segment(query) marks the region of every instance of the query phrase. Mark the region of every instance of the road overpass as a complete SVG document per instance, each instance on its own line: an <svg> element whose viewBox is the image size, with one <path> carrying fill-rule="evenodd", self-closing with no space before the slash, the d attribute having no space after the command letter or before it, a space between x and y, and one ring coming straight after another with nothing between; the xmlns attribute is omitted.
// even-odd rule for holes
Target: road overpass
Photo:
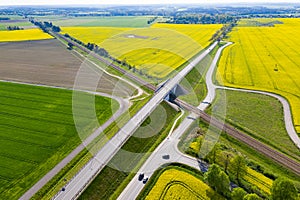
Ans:
<svg viewBox="0 0 300 200"><path fill-rule="evenodd" d="M179 84L184 77L204 58L216 47L217 43L218 42L214 42L207 50L205 50L193 60L182 70L167 82L149 101L145 106L140 109L136 115L131 118L109 142L104 145L98 153L94 156L94 160L93 167L87 165L64 187L64 191L60 191L55 197L54 199L76 199L84 190L88 185L100 172L108 163L112 158L121 148L124 144L134 133L142 123L155 109L163 100L176 85Z"/></svg>

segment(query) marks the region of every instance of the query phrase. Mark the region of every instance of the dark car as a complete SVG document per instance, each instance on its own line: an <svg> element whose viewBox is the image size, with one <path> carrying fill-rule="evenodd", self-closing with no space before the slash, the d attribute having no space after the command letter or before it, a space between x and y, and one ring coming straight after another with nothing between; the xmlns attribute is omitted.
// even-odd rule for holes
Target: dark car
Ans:
<svg viewBox="0 0 300 200"><path fill-rule="evenodd" d="M143 185L144 183L145 185L148 180L148 177L145 177L143 181Z"/></svg>
<svg viewBox="0 0 300 200"><path fill-rule="evenodd" d="M138 179L140 181L142 181L144 177L144 173L140 173Z"/></svg>

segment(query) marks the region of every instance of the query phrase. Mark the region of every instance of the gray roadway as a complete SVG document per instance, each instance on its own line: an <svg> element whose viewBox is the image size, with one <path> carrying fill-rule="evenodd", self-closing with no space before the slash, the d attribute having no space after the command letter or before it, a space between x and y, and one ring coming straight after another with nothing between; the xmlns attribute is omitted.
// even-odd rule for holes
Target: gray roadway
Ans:
<svg viewBox="0 0 300 200"><path fill-rule="evenodd" d="M144 164L136 175L123 191L118 198L118 200L132 200L136 198L144 187L146 185L142 183L144 182L138 180L138 176L142 171L147 177L151 177L156 170L160 168L163 164L172 163L176 162L184 164L200 170L199 160L196 159L182 153L178 149L178 144L181 137L188 129L193 123L193 118L198 117L194 114L191 114L189 117L185 118L172 135L171 135L160 144L158 148L154 151ZM197 107L201 110L204 111L214 99L216 94L216 89L223 89L262 94L271 96L276 98L283 104L284 110L284 116L287 132L288 130L289 135L296 145L299 147L299 138L295 130L293 125L291 116L290 107L287 101L282 97L278 95L270 93L259 91L255 91L242 89L223 87L217 86L213 84L212 78L223 49L232 44L228 42L226 45L220 48L215 56L211 65L206 75L206 81L208 92L206 97L203 102L208 102L206 103L202 103ZM170 155L170 158L166 160L162 156L167 154Z"/></svg>
<svg viewBox="0 0 300 200"><path fill-rule="evenodd" d="M163 100L170 90L174 88L205 56L209 54L212 49L218 44L216 42L206 50L198 56L182 70L166 83L164 87L155 94L143 108L139 110L137 114L129 120L111 140L103 146L103 147L94 157L93 161L90 162L94 165L87 165L65 186L65 190L58 193L55 197L55 199L72 199L77 198L80 194L93 179L96 176L118 151L128 139L131 135L132 136L137 129L141 124L154 110Z"/></svg>
<svg viewBox="0 0 300 200"><path fill-rule="evenodd" d="M159 145L159 146L151 155L144 164L139 171L144 173L146 177L151 177L156 170L164 164L177 162L182 163L197 169L201 169L200 168L198 160L194 158L184 154L179 151L177 147L181 137L189 128L193 123L195 118L199 117L195 114L191 114L186 118L183 121L173 133ZM232 43L228 43L219 49L212 62L207 72L206 77L206 82L208 91L206 97L203 102L207 103L202 103L197 107L203 111L210 105L208 103L211 103L215 97L215 91L216 87L212 81L212 77L217 63L221 54L222 50ZM139 172L136 175L123 191L117 200L132 200L136 198L143 188L145 184L138 180ZM161 156L168 155L171 157L169 159L165 159Z"/></svg>
<svg viewBox="0 0 300 200"><path fill-rule="evenodd" d="M93 141L94 139L102 133L102 130L106 129L113 121L121 115L127 110L128 110L129 105L128 101L126 101L121 98L103 93L86 91L82 90L82 92L90 93L96 95L107 97L113 99L114 99L118 102L120 106L118 110L113 114L113 116L102 125L91 135L81 144L75 149L65 158L59 163L41 179L32 187L25 193L20 197L21 200L25 200L29 199L45 185L52 178L60 171L79 153L86 147L86 145ZM72 90L72 89L54 86L49 86L38 84L33 84L20 82L10 81L0 80L2 82L9 82L19 84L37 86L51 88L56 88L68 90Z"/></svg>

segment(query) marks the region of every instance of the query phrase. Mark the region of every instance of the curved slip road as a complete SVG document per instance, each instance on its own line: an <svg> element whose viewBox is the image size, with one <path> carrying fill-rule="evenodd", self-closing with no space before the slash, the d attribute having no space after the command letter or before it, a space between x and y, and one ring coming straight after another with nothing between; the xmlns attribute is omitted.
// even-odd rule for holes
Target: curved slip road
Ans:
<svg viewBox="0 0 300 200"><path fill-rule="evenodd" d="M300 139L296 131L295 130L294 126L291 112L290 105L287 100L283 97L279 95L267 92L262 91L250 90L244 89L234 88L218 86L215 88L220 89L236 91L259 94L266 95L273 97L279 100L283 106L284 119L285 123L285 127L287 132L289 136L296 146L300 149Z"/></svg>
<svg viewBox="0 0 300 200"><path fill-rule="evenodd" d="M208 93L206 97L203 101L204 102L213 103L211 102L215 99L216 93L216 89L220 89L237 91L244 92L261 94L270 96L275 98L279 100L283 106L284 117L285 123L285 127L289 136L294 143L299 149L300 147L300 139L296 131L295 130L292 117L290 106L287 100L281 96L276 94L271 93L262 91L251 90L227 87L217 86L213 83L212 78L223 49L232 44L233 43L229 42L227 44L219 49L209 69L206 75L206 84L208 89ZM206 109L209 105L207 104L200 104L199 109L202 110Z"/></svg>
<svg viewBox="0 0 300 200"><path fill-rule="evenodd" d="M185 118L173 134L163 141L155 151L151 155L140 169L140 173L144 173L146 177L151 177L156 170L164 164L175 162L182 163L197 169L202 169L204 164L200 162L197 159L184 154L179 151L177 146L183 133L187 131L189 127L193 122L193 118L201 117L201 118L222 130L222 129L235 138L243 142L279 163L291 169L299 175L300 175L300 164L271 148L261 143L249 136L239 132L234 128L228 125L222 123L203 112L212 102L216 95L215 90L218 89L226 89L221 87L214 85L212 81L212 77L218 61L224 48L232 44L233 43L227 43L226 45L219 49L206 75L206 80L208 91L207 95L204 101L196 108L187 104L181 100L177 100L178 103L184 106L187 110L194 111L194 113L198 113L198 115L192 113L189 117ZM117 199L120 200L136 199L140 192L144 188L145 184L138 180L139 172L135 176L123 191ZM167 160L162 158L162 156L167 154L171 157Z"/></svg>
<svg viewBox="0 0 300 200"><path fill-rule="evenodd" d="M65 190L60 192L55 195L54 199L74 199L78 198L91 181L97 176L103 168L121 148L124 144L134 133L140 125L154 110L163 100L170 91L204 58L208 55L217 44L217 41L199 55L177 74L164 85L140 110L111 138L92 159L93 167L87 165L65 186Z"/></svg>
<svg viewBox="0 0 300 200"><path fill-rule="evenodd" d="M146 177L151 177L156 170L164 164L176 162L188 165L197 169L200 169L199 163L197 159L189 156L179 151L177 146L179 142L181 137L189 128L193 123L195 118L200 117L196 114L193 113L189 115L189 117L185 118L182 122L172 134L160 144L147 160L144 164L139 171L144 173ZM219 49L206 74L207 94L204 100L197 108L202 111L204 111L214 99L216 94L215 92L216 86L212 83L212 78L214 71L216 65L223 49L230 45L232 43L228 43ZM144 186L142 182L138 180L139 173L137 173L130 183L126 187L117 200L122 200L135 199L140 193ZM163 159L162 155L168 155L171 157L168 159ZM182 104L182 101L178 100L176 101L180 104Z"/></svg>

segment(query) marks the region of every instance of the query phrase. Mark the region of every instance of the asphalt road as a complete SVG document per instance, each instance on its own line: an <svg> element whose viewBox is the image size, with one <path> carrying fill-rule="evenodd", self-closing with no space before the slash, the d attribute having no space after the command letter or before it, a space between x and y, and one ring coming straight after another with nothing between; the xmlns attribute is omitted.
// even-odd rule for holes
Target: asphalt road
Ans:
<svg viewBox="0 0 300 200"><path fill-rule="evenodd" d="M106 94L107 93L94 92L83 90L80 91L90 93L96 95L103 96L114 99L119 103L120 107L113 115L112 117L101 126L81 144L75 149L65 158L59 163L41 179L32 187L25 193L19 199L29 199L39 190L45 185L62 169L86 147L94 139L101 134L102 130L106 129L112 122L120 116L126 111L127 111L130 106L129 100L131 100L140 96L145 92L141 88L129 81L123 78L116 75L110 73L103 69L98 67L98 65L91 61L87 59L79 53L75 51L74 57L75 56L82 61L87 61L95 66L101 70L106 74L113 77L125 82L133 87L138 91L136 95L130 96L126 99L123 99L119 97ZM47 87L52 88L58 88L70 90L75 90L72 88L65 88L61 87L53 86L38 84L23 83L11 81L0 80L0 81L7 82L37 86Z"/></svg>
<svg viewBox="0 0 300 200"><path fill-rule="evenodd" d="M154 110L163 100L170 90L174 88L205 56L209 54L212 49L218 44L214 43L206 50L198 56L188 65L165 84L165 86L156 93L143 108L139 110L137 114L130 119L110 141L106 143L103 147L94 157L95 161L92 170L88 164L64 187L65 191L60 191L55 197L55 199L74 199L78 197L86 187L96 176L108 163L124 144L134 133L141 124Z"/></svg>
<svg viewBox="0 0 300 200"><path fill-rule="evenodd" d="M279 100L283 106L284 117L285 125L286 130L289 136L296 146L300 149L300 139L296 131L295 130L292 117L290 106L287 100L281 96L275 94L262 91L251 90L234 88L224 87L219 87L219 86L215 88L221 89L237 91L244 92L261 94L270 96L275 98Z"/></svg>
<svg viewBox="0 0 300 200"><path fill-rule="evenodd" d="M59 163L41 179L32 187L25 193L20 197L21 200L25 200L29 199L37 192L63 168L79 153L85 148L87 144L88 144L101 134L103 130L109 126L113 121L126 111L129 107L129 103L121 98L109 95L104 93L86 91L82 90L80 91L84 92L89 93L114 99L118 102L120 106L118 110L114 113L112 117L103 124L91 135L81 144L75 149L65 158ZM50 88L57 88L69 90L73 90L72 89L59 87L55 86L49 86L37 84L22 83L18 82L10 81L4 81L0 80L3 82L10 82L20 84L28 85L45 87Z"/></svg>
<svg viewBox="0 0 300 200"><path fill-rule="evenodd" d="M117 200L132 200L136 198L144 187L145 185L143 182L138 180L139 173L144 173L145 177L151 177L155 171L165 164L177 162L178 163L182 163L188 165L192 167L200 170L199 163L197 159L191 157L181 153L178 149L177 145L182 135L189 127L194 121L192 118L197 118L195 114L190 115L191 118L185 118L183 121L173 133L172 135L171 135L161 143L151 155L140 169L139 171L123 191ZM164 159L163 156L165 155L169 155L169 159Z"/></svg>
<svg viewBox="0 0 300 200"><path fill-rule="evenodd" d="M143 182L138 180L139 173L143 173L150 178L156 170L164 164L178 162L192 167L200 170L199 160L184 154L179 151L177 146L179 142L182 135L187 131L194 121L194 119L200 117L197 115L192 113L186 118L182 122L169 137L162 142L159 146L151 155L144 164L136 175L123 191L117 200L131 200L135 199L139 194L145 185ZM201 111L205 110L213 100L215 97L215 91L216 87L212 81L212 77L217 63L221 54L222 50L232 43L228 43L219 49L212 62L207 72L206 77L207 90L208 90L206 98L204 100L198 107ZM162 155L169 155L169 159L164 159Z"/></svg>
<svg viewBox="0 0 300 200"><path fill-rule="evenodd" d="M207 165L196 159L186 155L180 152L177 147L181 136L189 127L194 122L193 118L197 118L204 113L196 112L199 115L193 114L183 120L183 121L174 132L174 133L161 143L157 149L155 150L144 164L136 175L123 191L117 199L120 200L136 199L139 194L145 185L143 182L138 180L139 173L144 173L146 177L150 178L155 171L164 164L176 162L184 164L200 170L202 171L207 169ZM214 71L223 49L232 44L233 43L227 43L226 45L219 49L206 75L206 81L208 92L206 97L202 103L197 107L199 111L204 111L215 98L215 89L227 89L245 92L251 92L269 95L279 99L282 103L284 107L286 126L287 130L290 129L292 136L289 134L291 138L293 137L297 139L295 135L295 130L292 122L290 109L287 101L283 98L277 95L264 92L222 87L214 85L212 81L212 78ZM265 152L264 154L285 166L289 167L295 172L299 174L299 163L290 159L278 152L262 144L249 136L240 133L232 127L223 124L216 121L217 127L224 130L228 133L244 142L253 148L261 152ZM170 159L164 159L162 155L169 155ZM207 121L214 123L210 117Z"/></svg>

